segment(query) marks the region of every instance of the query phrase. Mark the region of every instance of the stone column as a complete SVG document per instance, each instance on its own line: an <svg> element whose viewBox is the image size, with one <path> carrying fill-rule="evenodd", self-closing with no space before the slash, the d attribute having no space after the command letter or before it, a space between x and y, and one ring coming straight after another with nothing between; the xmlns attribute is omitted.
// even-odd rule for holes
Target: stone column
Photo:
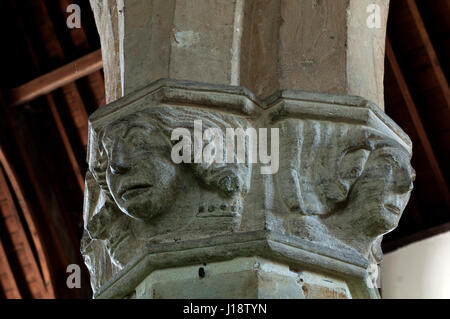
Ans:
<svg viewBox="0 0 450 319"><path fill-rule="evenodd" d="M382 258L380 246L383 235L396 227L410 194L414 173L410 163L412 145L408 137L383 111L384 41L388 2L381 0L189 0L91 0L101 39L108 99L111 103L91 115L84 212L85 226L82 249L91 277L96 298L377 298L376 265Z"/></svg>

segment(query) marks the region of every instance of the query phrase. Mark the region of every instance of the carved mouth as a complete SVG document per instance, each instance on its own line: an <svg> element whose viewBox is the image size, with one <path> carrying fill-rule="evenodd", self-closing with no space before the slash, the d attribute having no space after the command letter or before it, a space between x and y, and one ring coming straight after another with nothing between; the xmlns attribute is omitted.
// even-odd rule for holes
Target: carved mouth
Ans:
<svg viewBox="0 0 450 319"><path fill-rule="evenodd" d="M141 194L145 192L150 188L153 186L151 185L146 183L142 183L140 184L136 184L124 187L124 191L123 189L119 194L120 197L124 200L128 200L131 198Z"/></svg>
<svg viewBox="0 0 450 319"><path fill-rule="evenodd" d="M384 204L384 207L389 211L397 215L400 215L401 213L401 209L398 207L394 205L390 204Z"/></svg>

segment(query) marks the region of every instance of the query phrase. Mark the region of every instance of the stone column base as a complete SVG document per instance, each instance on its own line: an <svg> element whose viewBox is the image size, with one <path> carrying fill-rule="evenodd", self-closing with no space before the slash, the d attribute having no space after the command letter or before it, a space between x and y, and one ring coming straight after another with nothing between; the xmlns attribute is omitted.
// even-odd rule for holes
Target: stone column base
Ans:
<svg viewBox="0 0 450 319"><path fill-rule="evenodd" d="M231 236L220 236L190 242L161 244L150 248L148 252L143 254L110 280L95 297L100 298L135 298L140 299L183 298L249 298L253 299L280 298L306 299L311 298L379 298L378 290L370 287L367 271L367 264L356 256L337 256L332 250L302 240L267 232L260 231L256 232L235 234Z"/></svg>
<svg viewBox="0 0 450 319"><path fill-rule="evenodd" d="M290 269L287 265L274 262L264 258L256 257L242 257L227 261L200 264L189 266L158 270L153 272L137 286L135 296L139 299L156 299L165 298L188 299L192 298L197 299L212 299L228 298L261 299L269 298L274 299L335 298L344 299L351 298L351 294L347 285L344 281L316 273L304 271L298 272Z"/></svg>

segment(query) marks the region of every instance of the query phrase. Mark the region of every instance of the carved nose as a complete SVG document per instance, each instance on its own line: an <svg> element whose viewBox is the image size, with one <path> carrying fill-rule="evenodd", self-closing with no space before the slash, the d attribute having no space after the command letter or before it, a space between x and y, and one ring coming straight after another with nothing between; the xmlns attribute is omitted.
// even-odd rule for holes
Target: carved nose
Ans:
<svg viewBox="0 0 450 319"><path fill-rule="evenodd" d="M121 174L125 173L130 170L130 166L124 158L123 153L119 148L119 144L116 144L112 151L110 158L110 168L112 173L115 174Z"/></svg>
<svg viewBox="0 0 450 319"><path fill-rule="evenodd" d="M415 179L415 171L412 167L411 169L404 167L400 167L402 168L399 168L395 177L395 182L394 180L396 193L397 192L401 194L406 193L413 190L413 182Z"/></svg>

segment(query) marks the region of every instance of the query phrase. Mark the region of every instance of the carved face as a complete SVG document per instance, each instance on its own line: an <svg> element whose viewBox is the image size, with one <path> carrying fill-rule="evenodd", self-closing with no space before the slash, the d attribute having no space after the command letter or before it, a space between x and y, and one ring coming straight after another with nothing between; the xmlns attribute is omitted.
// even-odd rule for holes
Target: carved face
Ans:
<svg viewBox="0 0 450 319"><path fill-rule="evenodd" d="M138 242L135 236L130 230L130 222L133 220L117 211L116 205L112 203L108 198L106 202L102 207L99 212L92 217L87 225L87 229L91 238L103 240L112 262L117 266L121 268L133 257L138 246ZM96 255L102 255L100 247L98 245ZM84 253L85 257L91 257L86 250ZM89 246L94 246L96 242L91 242ZM101 258L96 262L102 262Z"/></svg>
<svg viewBox="0 0 450 319"><path fill-rule="evenodd" d="M349 204L346 210L349 212L349 226L355 229L360 229L369 237L374 237L383 234L392 230L397 226L402 213L409 199L415 176L414 170L411 166L409 157L407 153L398 148L384 147L372 152L366 164L362 174L353 186L349 199Z"/></svg>
<svg viewBox="0 0 450 319"><path fill-rule="evenodd" d="M128 123L119 125L106 133L103 139L103 143L108 155L108 165L106 173L106 182L112 196L120 210L131 217L147 220L153 217L169 207L175 198L178 172L178 167L170 159L170 146L165 136L153 128L143 123Z"/></svg>

